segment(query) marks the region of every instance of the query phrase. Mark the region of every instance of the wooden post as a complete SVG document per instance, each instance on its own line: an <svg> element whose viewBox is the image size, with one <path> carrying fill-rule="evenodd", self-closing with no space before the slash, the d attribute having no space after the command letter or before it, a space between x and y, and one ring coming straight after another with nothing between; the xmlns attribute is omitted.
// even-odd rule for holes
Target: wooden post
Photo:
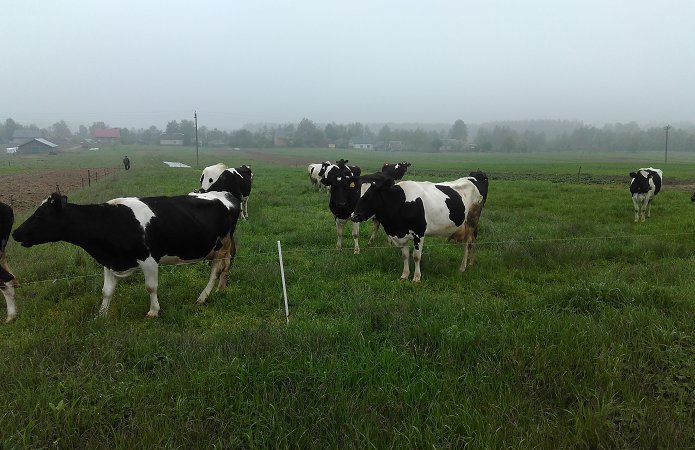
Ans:
<svg viewBox="0 0 695 450"><path fill-rule="evenodd" d="M88 187L91 187L91 177L90 170L88 170Z"/></svg>

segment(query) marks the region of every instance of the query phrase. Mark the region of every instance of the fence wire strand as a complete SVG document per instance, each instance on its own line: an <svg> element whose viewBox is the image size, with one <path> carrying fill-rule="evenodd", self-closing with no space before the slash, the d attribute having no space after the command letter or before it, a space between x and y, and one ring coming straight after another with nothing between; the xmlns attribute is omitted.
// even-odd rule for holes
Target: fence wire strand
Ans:
<svg viewBox="0 0 695 450"><path fill-rule="evenodd" d="M585 236L562 238L516 239L496 241L478 241L473 244L477 246L519 244L551 242L596 241L628 239L674 237L695 236L695 233L683 232L685 233L643 234L615 235L611 236ZM52 283L103 276L103 271L99 273L88 274L19 282L18 287L20 288L43 283ZM236 260L241 260L261 258L265 258L269 260L261 264L270 265L279 262L277 250L265 252L260 252L238 255L233 258L232 263ZM283 255L339 251L334 247L313 247L302 249L283 249ZM170 275L176 266L185 266L204 263L211 263L221 259L210 259L212 260L186 261L175 264L165 265L171 269L163 270ZM396 245L390 244L386 246L375 246L369 245L360 249L373 250L396 249ZM447 242L443 243L427 243L426 248L452 246L460 245L460 243ZM349 239L344 239L345 243L349 243ZM135 270L140 272L139 267Z"/></svg>

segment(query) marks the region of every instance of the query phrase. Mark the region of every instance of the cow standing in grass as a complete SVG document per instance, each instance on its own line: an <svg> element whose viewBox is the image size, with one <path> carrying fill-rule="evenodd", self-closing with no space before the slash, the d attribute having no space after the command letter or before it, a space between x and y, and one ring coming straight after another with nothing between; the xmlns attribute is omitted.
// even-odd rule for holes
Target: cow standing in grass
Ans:
<svg viewBox="0 0 695 450"><path fill-rule="evenodd" d="M106 316L118 279L132 274L139 267L143 272L151 303L147 317L157 317L160 309L157 293L159 265L211 260L211 273L208 284L198 297L197 303L203 304L217 283L218 290L222 292L226 288L227 274L236 250L233 236L239 215L239 200L225 191L169 197L117 198L101 204L80 205L68 203L66 196L55 193L46 199L39 207L13 234L14 239L26 247L51 242L65 241L81 247L104 267L103 301L99 312Z"/></svg>
<svg viewBox="0 0 695 450"><path fill-rule="evenodd" d="M397 181L402 179L411 163L406 162L392 163L385 162L382 167L381 172ZM372 231L367 244L372 244L376 237L380 224L376 218L372 218ZM371 183L364 183L361 188L361 195L363 195L369 187Z"/></svg>
<svg viewBox="0 0 695 450"><path fill-rule="evenodd" d="M17 312L15 301L15 287L18 285L16 279L9 268L7 263L6 252L6 247L14 221L14 214L12 208L8 205L0 202L0 289L5 299L7 313L6 322L12 322L16 317Z"/></svg>
<svg viewBox="0 0 695 450"><path fill-rule="evenodd" d="M477 237L479 221L488 191L488 179L484 172L476 171L465 177L454 181L437 183L405 181L396 184L392 178L382 173L362 177L361 181L372 183L359 200L352 215L352 220L358 222L366 220L373 216L381 223L392 242L401 248L403 263L402 280L407 280L410 274L409 261L409 240L414 242L413 258L415 265L413 281L418 283L421 279L420 263L424 237L429 235L444 236L456 242L465 241L465 254L459 270L463 272L474 262L473 247Z"/></svg>
<svg viewBox="0 0 695 450"><path fill-rule="evenodd" d="M336 247L338 250L342 249L342 242L345 223L347 223L356 205L360 195L360 188L355 178L361 174L361 169L356 166L347 166L347 160L342 159L334 165L328 166L325 176L322 180L323 184L330 187L329 207L334 216L336 225L337 241ZM354 242L354 254L359 254L360 250L358 241L359 235L359 223L353 221L352 228L352 235Z"/></svg>
<svg viewBox="0 0 695 450"><path fill-rule="evenodd" d="M662 186L663 176L661 169L650 168L642 168L635 172L630 173L631 178L630 190L635 214L634 221L636 222L640 221L644 222L647 217L650 217L651 209L651 204L655 196L660 192Z"/></svg>
<svg viewBox="0 0 695 450"><path fill-rule="evenodd" d="M229 192L241 201L241 216L244 220L248 219L248 200L251 192L253 181L253 173L249 165L245 165L235 168L230 168L222 163L206 167L202 172L200 180L201 187L200 192L203 193L212 191Z"/></svg>
<svg viewBox="0 0 695 450"><path fill-rule="evenodd" d="M319 191L323 188L328 188L321 181L325 173L326 168L331 165L330 161L326 161L322 163L310 164L307 167L308 172L310 181L315 190Z"/></svg>

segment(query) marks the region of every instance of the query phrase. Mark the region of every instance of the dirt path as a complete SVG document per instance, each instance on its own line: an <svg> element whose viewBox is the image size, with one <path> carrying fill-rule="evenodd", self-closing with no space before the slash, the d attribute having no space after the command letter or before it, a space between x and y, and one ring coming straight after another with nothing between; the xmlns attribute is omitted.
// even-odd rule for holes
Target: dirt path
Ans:
<svg viewBox="0 0 695 450"><path fill-rule="evenodd" d="M82 188L88 186L88 170L91 177L91 182L95 183L99 178L103 178L115 170L110 168L82 168L76 169L49 170L42 172L34 172L27 174L8 175L0 177L0 201L12 206L15 211L23 211L35 209L42 201L59 188L61 192L67 194Z"/></svg>

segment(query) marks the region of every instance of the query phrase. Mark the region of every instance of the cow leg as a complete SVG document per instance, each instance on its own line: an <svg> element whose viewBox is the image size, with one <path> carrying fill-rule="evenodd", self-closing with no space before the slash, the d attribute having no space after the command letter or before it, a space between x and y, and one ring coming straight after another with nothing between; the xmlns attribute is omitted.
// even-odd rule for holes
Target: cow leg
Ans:
<svg viewBox="0 0 695 450"><path fill-rule="evenodd" d="M219 254L219 258L222 258L223 263L221 268L221 272L219 276L218 284L217 288L220 293L224 292L226 288L227 282L228 271L231 266L232 261L235 256L236 252L235 242L233 236L229 238L229 244L224 246L224 252Z"/></svg>
<svg viewBox="0 0 695 450"><path fill-rule="evenodd" d="M651 208L652 198L651 198L647 201L646 206L646 217L649 218L651 217Z"/></svg>
<svg viewBox="0 0 695 450"><path fill-rule="evenodd" d="M241 215L244 220L248 220L248 197L243 197L241 202L241 206L242 212L241 210Z"/></svg>
<svg viewBox="0 0 695 450"><path fill-rule="evenodd" d="M110 302L115 290L118 281L116 276L112 270L104 266L104 281L102 290L103 298L99 313L100 316L106 316L108 313Z"/></svg>
<svg viewBox="0 0 695 450"><path fill-rule="evenodd" d="M399 280L404 281L408 279L410 273L409 262L409 244L407 241L404 243L398 243L401 248L401 252L403 263L403 272Z"/></svg>
<svg viewBox="0 0 695 450"><path fill-rule="evenodd" d="M17 312L16 308L15 297L14 280L7 282L3 282L0 286L0 290L1 290L6 302L7 316L5 322L11 322L16 318Z"/></svg>
<svg viewBox="0 0 695 450"><path fill-rule="evenodd" d="M353 222L352 225L352 237L354 241L354 249L353 253L355 254L359 254L360 250L358 241L359 237L359 229L360 225L359 222Z"/></svg>
<svg viewBox="0 0 695 450"><path fill-rule="evenodd" d="M641 215L640 219L642 223L646 220L647 212L649 205L649 201L646 196L645 196L644 200L640 208Z"/></svg>
<svg viewBox="0 0 695 450"><path fill-rule="evenodd" d="M637 195L632 197L633 204L633 208L635 213L634 222L638 222L640 218L640 205L637 199Z"/></svg>
<svg viewBox="0 0 695 450"><path fill-rule="evenodd" d="M380 223L374 217L372 220L372 232L368 242L368 246L372 244L375 238L380 225Z"/></svg>
<svg viewBox="0 0 695 450"><path fill-rule="evenodd" d="M413 258L415 269L414 268L413 282L417 283L421 281L421 275L420 264L422 251L422 247L424 242L424 237L420 238L416 236L414 239L414 243Z"/></svg>
<svg viewBox="0 0 695 450"><path fill-rule="evenodd" d="M0 289L5 299L7 312L6 322L11 322L16 318L15 287L17 282L14 276L11 272L7 264L7 260L5 254L0 252Z"/></svg>
<svg viewBox="0 0 695 450"><path fill-rule="evenodd" d="M342 243L344 228L344 226L347 221L348 220L336 218L335 220L336 224L337 242L336 247L337 251L342 249Z"/></svg>
<svg viewBox="0 0 695 450"><path fill-rule="evenodd" d="M150 318L158 317L160 307L157 294L158 284L158 271L159 265L152 257L148 257L141 265L144 275L146 289L150 298L150 308L146 316Z"/></svg>

